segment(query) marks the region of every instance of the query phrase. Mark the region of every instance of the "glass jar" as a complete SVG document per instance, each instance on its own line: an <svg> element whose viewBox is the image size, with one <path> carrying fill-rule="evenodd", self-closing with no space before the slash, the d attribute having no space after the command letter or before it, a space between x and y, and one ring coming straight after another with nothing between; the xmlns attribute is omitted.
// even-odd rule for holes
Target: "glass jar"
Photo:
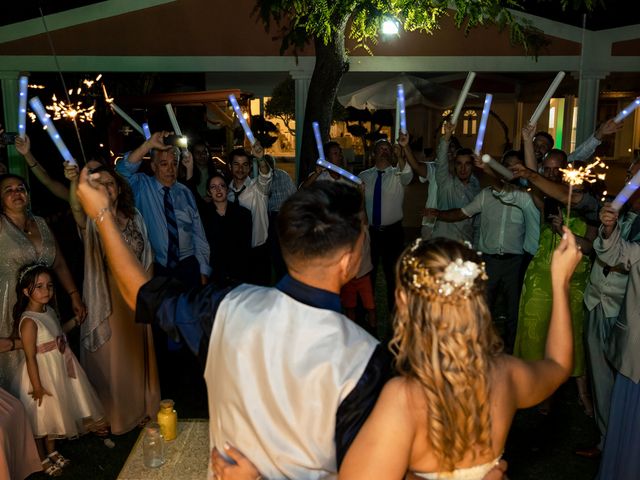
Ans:
<svg viewBox="0 0 640 480"><path fill-rule="evenodd" d="M175 439L177 435L177 413L174 408L174 401L170 399L165 399L160 402L160 409L157 415L157 421L159 425L163 436L166 441L170 441Z"/></svg>
<svg viewBox="0 0 640 480"><path fill-rule="evenodd" d="M145 467L151 468L155 468L159 467L165 463L164 450L164 439L159 425L154 422L150 422L144 427L143 450L143 459Z"/></svg>

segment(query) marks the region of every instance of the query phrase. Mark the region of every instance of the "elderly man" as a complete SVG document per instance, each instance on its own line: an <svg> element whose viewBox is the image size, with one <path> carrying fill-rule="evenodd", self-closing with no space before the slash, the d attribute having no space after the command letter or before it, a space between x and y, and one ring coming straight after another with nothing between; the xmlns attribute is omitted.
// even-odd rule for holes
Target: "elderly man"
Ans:
<svg viewBox="0 0 640 480"><path fill-rule="evenodd" d="M360 173L365 189L365 205L369 226L371 245L371 258L373 265L371 276L374 287L376 279L376 271L381 258L387 287L387 299L390 309L394 305L395 275L395 265L404 247L404 231L402 225L405 187L410 183L413 177L413 171L403 155L399 158L397 166L392 166L393 152L391 144L386 140L378 140L375 145L373 151L374 166ZM413 158L409 145L409 135L402 135L400 139L402 151Z"/></svg>
<svg viewBox="0 0 640 480"><path fill-rule="evenodd" d="M116 166L116 171L128 180L134 193L136 206L143 215L155 256L154 270L156 274L173 276L190 287L200 283L205 284L210 273L209 260L210 251L193 195L187 187L177 182L177 172L179 152L177 148L165 145L162 140L170 135L168 131L155 133L132 152L128 153ZM151 168L154 173L153 177L137 172L145 154L151 150Z"/></svg>

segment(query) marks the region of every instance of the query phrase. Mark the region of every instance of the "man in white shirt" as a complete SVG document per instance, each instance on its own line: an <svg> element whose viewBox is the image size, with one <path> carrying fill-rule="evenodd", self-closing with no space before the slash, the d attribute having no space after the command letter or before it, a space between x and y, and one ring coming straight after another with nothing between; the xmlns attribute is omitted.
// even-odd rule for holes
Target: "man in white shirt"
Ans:
<svg viewBox="0 0 640 480"><path fill-rule="evenodd" d="M387 140L379 140L374 147L374 167L361 172L359 176L362 180L365 188L365 205L369 226L371 245L371 258L373 263L372 282L375 287L376 272L378 264L381 258L387 286L387 299L390 309L394 304L395 276L395 264L404 247L404 232L402 227L404 194L406 185L410 183L413 177L413 171L402 155L396 167L392 167L392 146ZM409 147L409 135L400 135L399 142L404 154L413 159L413 155Z"/></svg>
<svg viewBox="0 0 640 480"><path fill-rule="evenodd" d="M464 220L479 214L480 222L478 242L476 246L482 253L488 275L487 290L488 305L493 306L499 286L505 294L507 306L507 315L504 340L506 352L512 352L517 326L520 291L522 285L520 274L524 253L534 255L538 245L540 214L529 193L510 184L500 185L496 183L496 187L486 187L468 204L461 208L446 210L429 209L427 213L434 216L440 221L451 222ZM511 152L503 158L503 164L510 166L517 162L522 163L515 152Z"/></svg>
<svg viewBox="0 0 640 480"><path fill-rule="evenodd" d="M250 210L252 215L252 249L250 262L253 268L253 283L260 285L269 285L271 276L269 254L267 242L269 226L268 201L273 175L271 168L264 159L264 150L257 142L253 148L252 152L259 160L259 175L253 179L249 177L252 167L250 154L241 148L233 150L229 155L229 162L231 167L232 181L229 186L228 197L229 202L236 203ZM231 231L224 234L233 234Z"/></svg>

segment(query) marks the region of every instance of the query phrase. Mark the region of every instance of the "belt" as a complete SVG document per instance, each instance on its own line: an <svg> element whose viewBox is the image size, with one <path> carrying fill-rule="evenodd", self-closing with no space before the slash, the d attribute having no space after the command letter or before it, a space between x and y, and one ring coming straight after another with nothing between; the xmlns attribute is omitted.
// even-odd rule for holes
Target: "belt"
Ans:
<svg viewBox="0 0 640 480"><path fill-rule="evenodd" d="M46 353L50 351L57 350L63 355L68 376L72 378L76 378L76 375L73 360L73 355L70 349L67 345L66 337L65 334L58 336L53 340L37 345L37 353Z"/></svg>
<svg viewBox="0 0 640 480"><path fill-rule="evenodd" d="M498 259L505 260L512 259L517 257L521 257L524 255L522 254L510 253L496 254L492 254L482 253L483 257L489 257L494 259Z"/></svg>
<svg viewBox="0 0 640 480"><path fill-rule="evenodd" d="M382 232L399 228L402 228L402 220L399 221L392 224L376 226L372 225L369 226L370 230L372 230L376 232Z"/></svg>

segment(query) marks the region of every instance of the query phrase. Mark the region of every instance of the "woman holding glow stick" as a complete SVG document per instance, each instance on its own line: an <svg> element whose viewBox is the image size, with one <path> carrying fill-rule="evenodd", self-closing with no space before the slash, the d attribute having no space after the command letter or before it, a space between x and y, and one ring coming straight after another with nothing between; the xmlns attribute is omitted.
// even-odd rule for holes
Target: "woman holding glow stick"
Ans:
<svg viewBox="0 0 640 480"><path fill-rule="evenodd" d="M71 298L71 302L74 313L82 322L86 315L86 308L65 261L60 253L60 249L44 219L31 214L29 206L29 195L24 178L14 174L0 175L0 249L1 255L0 262L0 336L8 336L11 332L11 309L16 300L15 295L16 273L21 266L30 263L42 263L53 268L60 282ZM0 387L9 388L21 354L14 352L0 356Z"/></svg>

